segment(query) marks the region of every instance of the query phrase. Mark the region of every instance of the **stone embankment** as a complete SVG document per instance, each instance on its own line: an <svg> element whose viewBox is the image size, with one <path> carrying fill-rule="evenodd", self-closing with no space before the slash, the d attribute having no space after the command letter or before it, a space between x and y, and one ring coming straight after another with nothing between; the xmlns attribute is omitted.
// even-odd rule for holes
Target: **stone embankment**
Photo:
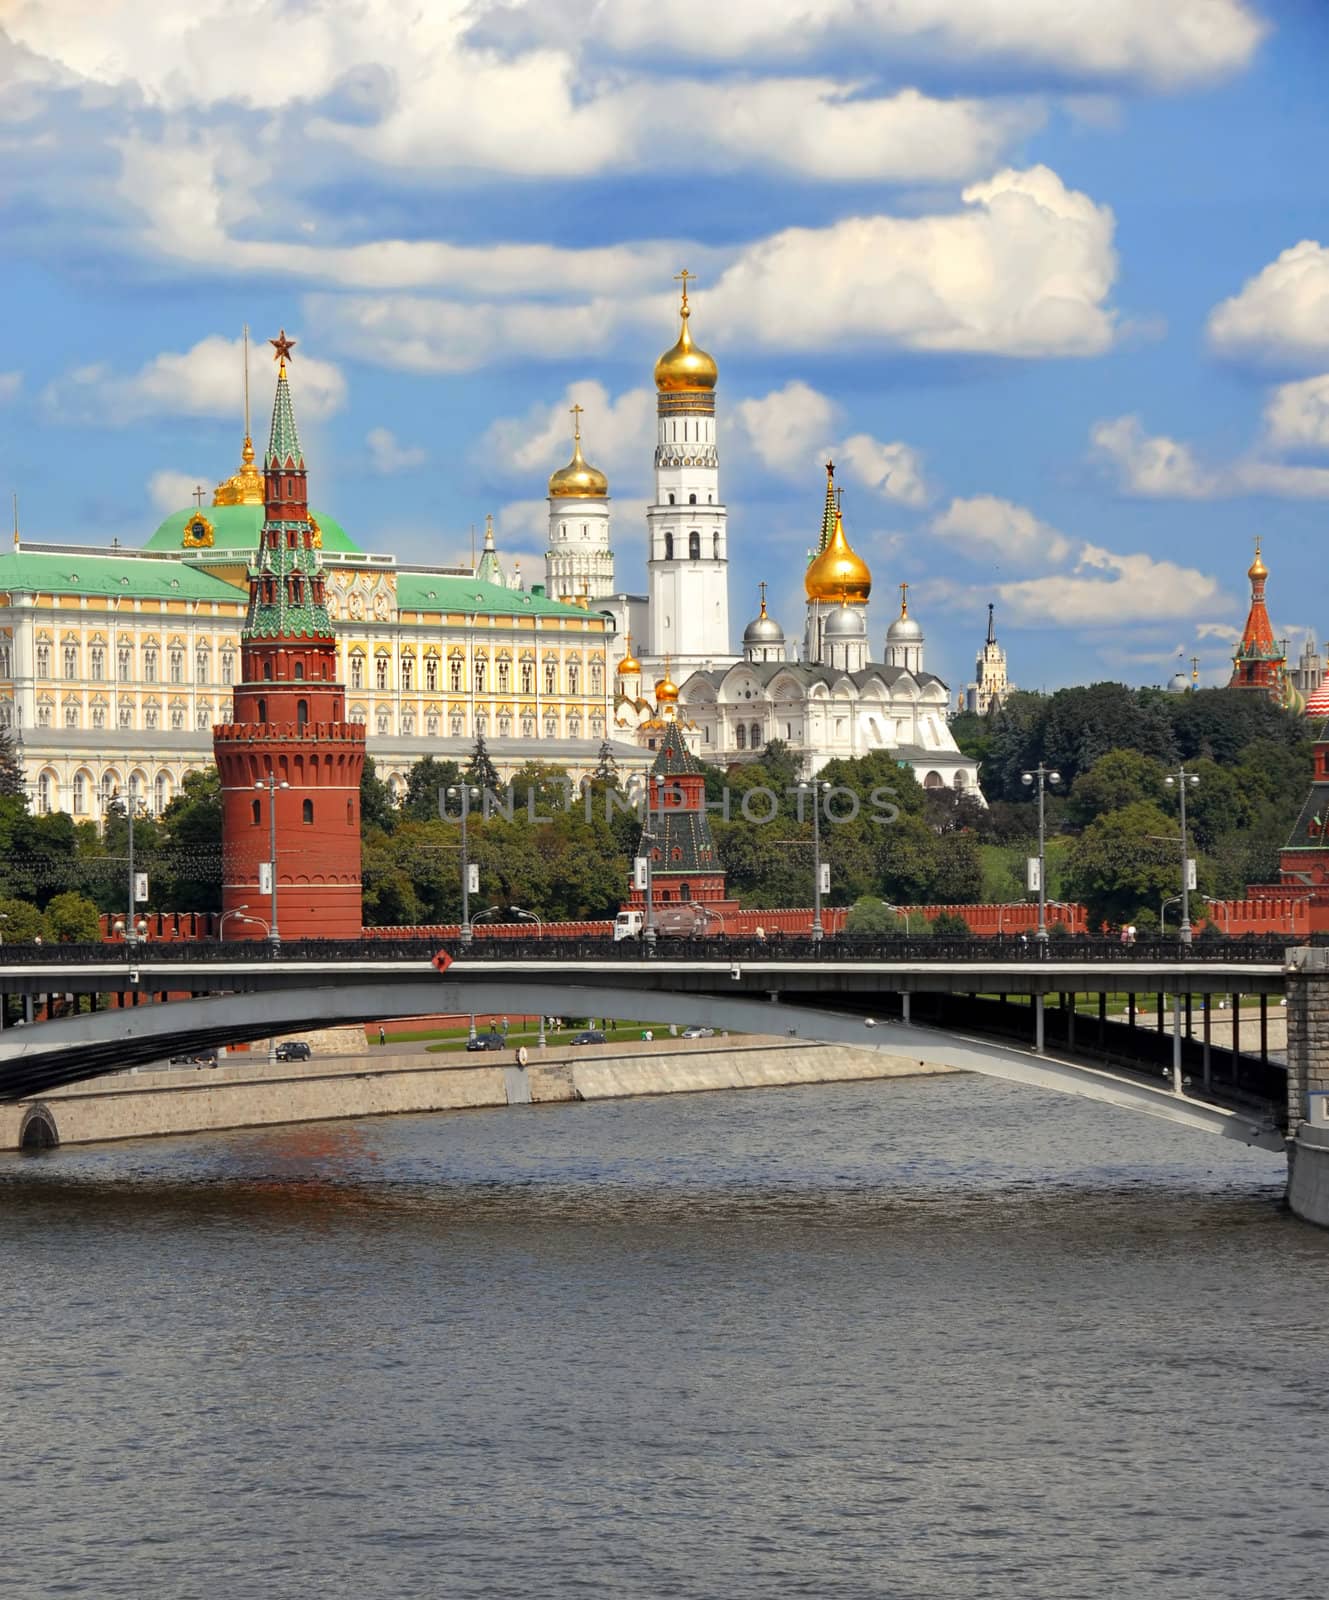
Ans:
<svg viewBox="0 0 1329 1600"><path fill-rule="evenodd" d="M517 1065L515 1049L501 1055L383 1051L349 1055L318 1052L309 1062L269 1064L261 1052L229 1057L216 1067L193 1067L117 1074L52 1092L38 1100L0 1106L0 1151L337 1119L539 1103L901 1077L951 1070L877 1052L754 1036L675 1040L529 1051L528 1067Z"/></svg>

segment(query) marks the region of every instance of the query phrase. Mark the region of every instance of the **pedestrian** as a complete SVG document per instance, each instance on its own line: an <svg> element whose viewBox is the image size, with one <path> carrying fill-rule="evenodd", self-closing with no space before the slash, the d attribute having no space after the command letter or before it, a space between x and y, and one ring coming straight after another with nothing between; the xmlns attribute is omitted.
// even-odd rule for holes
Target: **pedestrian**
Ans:
<svg viewBox="0 0 1329 1600"><path fill-rule="evenodd" d="M386 1031L384 1026L380 1024L379 1033L379 1043L381 1047L386 1044Z"/></svg>
<svg viewBox="0 0 1329 1600"><path fill-rule="evenodd" d="M506 1037L509 1031L509 1019L505 1014L501 1019L500 1025L502 1034Z"/></svg>

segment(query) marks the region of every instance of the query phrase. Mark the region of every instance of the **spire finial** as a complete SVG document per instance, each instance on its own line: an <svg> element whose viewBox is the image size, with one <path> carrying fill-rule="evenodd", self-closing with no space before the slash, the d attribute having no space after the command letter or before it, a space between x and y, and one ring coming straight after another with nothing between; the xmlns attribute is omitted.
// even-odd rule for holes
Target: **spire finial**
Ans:
<svg viewBox="0 0 1329 1600"><path fill-rule="evenodd" d="M908 582L901 582L899 585L901 600L901 608L900 615L902 619L908 616L907 594L910 586Z"/></svg>
<svg viewBox="0 0 1329 1600"><path fill-rule="evenodd" d="M484 543L484 550L489 551L494 551L494 538L493 517L493 513L486 513Z"/></svg>
<svg viewBox="0 0 1329 1600"><path fill-rule="evenodd" d="M1192 683L1197 685L1199 673L1199 658L1196 654L1190 658Z"/></svg>
<svg viewBox="0 0 1329 1600"><path fill-rule="evenodd" d="M286 362L296 344L295 340L289 339L281 328L278 338L269 340L275 351L274 359L279 362L279 377L284 377L286 372Z"/></svg>
<svg viewBox="0 0 1329 1600"><path fill-rule="evenodd" d="M580 443L580 417L584 409L578 402L569 409L574 418L574 442Z"/></svg>
<svg viewBox="0 0 1329 1600"><path fill-rule="evenodd" d="M688 284L690 280L695 282L695 276L685 266L679 273L674 275L674 281L681 281L682 287L681 314L686 319L690 314L688 292Z"/></svg>
<svg viewBox="0 0 1329 1600"><path fill-rule="evenodd" d="M987 644L991 645L995 644L994 609L994 603L989 603L988 608L988 617Z"/></svg>
<svg viewBox="0 0 1329 1600"><path fill-rule="evenodd" d="M767 616L767 606L766 602L767 584L765 580L759 582L760 600L760 618L765 619Z"/></svg>

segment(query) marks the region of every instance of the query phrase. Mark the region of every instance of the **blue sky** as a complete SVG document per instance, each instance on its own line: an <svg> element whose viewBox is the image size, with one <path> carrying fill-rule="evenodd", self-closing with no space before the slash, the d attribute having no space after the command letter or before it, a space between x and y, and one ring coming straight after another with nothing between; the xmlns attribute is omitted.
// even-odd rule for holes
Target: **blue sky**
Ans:
<svg viewBox="0 0 1329 1600"><path fill-rule="evenodd" d="M722 486L731 514L731 619L737 635L765 578L788 630L800 622L802 561L820 523L825 451L839 461L847 529L874 570L873 637L880 640L904 580L928 635L928 665L958 686L968 678L991 599L1016 683L1035 688L1105 677L1164 682L1180 649L1219 682L1244 614L1252 536L1264 535L1275 627L1325 637L1318 537L1329 503L1329 229L1324 204L1329 7L1304 0L732 0L709 12L636 0L436 0L146 0L7 0L0 8L0 210L5 246L0 311L0 486L16 488L29 538L141 543L197 480L209 487L236 466L240 429L239 328L253 328L256 434L272 393L266 338L283 326L300 341L291 373L316 505L338 517L362 546L412 559L456 560L489 511L529 579L540 577L545 476L568 457L566 407L581 400L587 456L611 475L620 582L641 587L653 436L652 362L676 335L674 271L696 271L693 332L718 359Z"/></svg>

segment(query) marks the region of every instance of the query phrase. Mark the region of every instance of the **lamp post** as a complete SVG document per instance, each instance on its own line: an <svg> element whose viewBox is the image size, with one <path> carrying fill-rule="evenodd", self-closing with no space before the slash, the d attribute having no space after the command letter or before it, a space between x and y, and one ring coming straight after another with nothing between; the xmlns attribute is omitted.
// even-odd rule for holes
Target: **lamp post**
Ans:
<svg viewBox="0 0 1329 1600"><path fill-rule="evenodd" d="M440 812L447 821L446 800L451 799L460 799L462 916L459 932L460 943L465 947L472 943L473 932L469 909L471 871L468 850L468 817L470 801L480 798L479 788L462 784L440 791Z"/></svg>
<svg viewBox="0 0 1329 1600"><path fill-rule="evenodd" d="M1191 945L1193 936L1189 912L1189 894L1191 887L1192 864L1189 856L1186 811L1186 790L1198 786L1199 776L1189 771L1182 764L1175 774L1170 774L1164 779L1165 786L1177 788L1179 801L1181 859L1181 921L1178 938L1183 945Z"/></svg>
<svg viewBox="0 0 1329 1600"><path fill-rule="evenodd" d="M266 937L270 932L270 925L260 917L248 914L248 905L243 905L223 913L218 926L219 938L224 937L224 926L227 918L234 918L242 922L252 923L263 928Z"/></svg>
<svg viewBox="0 0 1329 1600"><path fill-rule="evenodd" d="M1173 895L1162 898L1160 904L1160 937L1165 934L1166 911L1169 906L1179 903L1181 899L1181 895Z"/></svg>
<svg viewBox="0 0 1329 1600"><path fill-rule="evenodd" d="M645 915L643 938L648 956L654 956L657 938L654 914L653 887L653 864L652 851L656 842L655 832L645 829L640 838L645 849L642 859L644 865L644 893ZM648 823L650 819L648 789L647 802L648 810L647 815Z"/></svg>
<svg viewBox="0 0 1329 1600"><path fill-rule="evenodd" d="M800 797L811 794L813 798L814 899L811 939L815 943L820 943L825 938L821 910L822 884L823 876L822 872L820 842L820 817L823 795L829 792L831 785L827 782L815 782L802 782L797 786Z"/></svg>
<svg viewBox="0 0 1329 1600"><path fill-rule="evenodd" d="M256 790L267 790L269 801L270 837L270 853L269 860L271 909L267 936L273 951L279 949L281 942L278 918L278 875L275 797L277 791L290 789L289 782L276 780L275 772L270 772L266 779L260 779L255 784Z"/></svg>
<svg viewBox="0 0 1329 1600"><path fill-rule="evenodd" d="M1046 944L1048 936L1046 922L1045 821L1045 789L1048 784L1057 785L1060 781L1060 773L1046 767L1041 761L1037 768L1022 773L1022 783L1026 786L1037 785L1038 805L1038 916L1036 938L1040 944Z"/></svg>

